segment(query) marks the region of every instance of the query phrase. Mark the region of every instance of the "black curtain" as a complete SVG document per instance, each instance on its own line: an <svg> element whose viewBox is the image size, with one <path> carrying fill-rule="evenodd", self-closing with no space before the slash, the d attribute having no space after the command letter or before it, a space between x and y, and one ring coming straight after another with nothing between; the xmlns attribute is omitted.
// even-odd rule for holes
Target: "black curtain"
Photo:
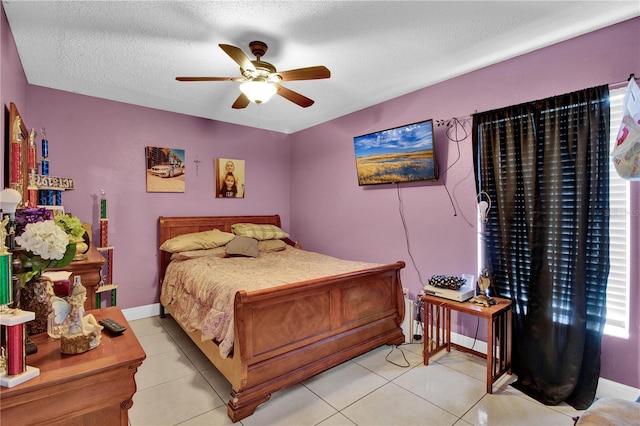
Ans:
<svg viewBox="0 0 640 426"><path fill-rule="evenodd" d="M609 205L609 94L607 85L551 98L473 115L473 148L478 190L488 192L493 205L484 230L485 265L491 274L496 295L513 300L513 371L518 377L513 386L543 403L554 405L564 401L578 409L586 409L594 400L600 369L601 340L606 316L606 288L609 269L609 223L606 215Z"/></svg>

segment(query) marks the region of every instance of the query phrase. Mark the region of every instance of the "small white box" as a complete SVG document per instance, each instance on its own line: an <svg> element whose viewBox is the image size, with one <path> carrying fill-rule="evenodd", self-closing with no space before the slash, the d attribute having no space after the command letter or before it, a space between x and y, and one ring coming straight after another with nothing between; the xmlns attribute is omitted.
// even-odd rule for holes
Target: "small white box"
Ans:
<svg viewBox="0 0 640 426"><path fill-rule="evenodd" d="M477 296L476 291L476 282L474 281L474 277L475 278L473 274L463 274L462 277L466 282L465 286L472 286L470 287L474 288L474 297Z"/></svg>
<svg viewBox="0 0 640 426"><path fill-rule="evenodd" d="M475 289L473 285L467 282L468 283L462 286L457 290L455 290L427 285L425 287L425 293L429 295L445 298L451 300L462 302L467 300L475 296Z"/></svg>

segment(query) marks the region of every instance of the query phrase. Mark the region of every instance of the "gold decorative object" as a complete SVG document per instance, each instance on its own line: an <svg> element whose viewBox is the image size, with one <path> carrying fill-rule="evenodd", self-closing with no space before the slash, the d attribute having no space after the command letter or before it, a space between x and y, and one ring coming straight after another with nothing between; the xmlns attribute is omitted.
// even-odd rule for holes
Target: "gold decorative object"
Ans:
<svg viewBox="0 0 640 426"><path fill-rule="evenodd" d="M82 284L79 276L75 276L73 288L70 295L67 300L56 296L52 296L52 308L56 318L56 324L63 324L61 334L61 352L65 354L77 354L82 353L99 346L101 339L101 331L103 328L97 321L92 314L85 315L84 305L87 295L87 290Z"/></svg>
<svg viewBox="0 0 640 426"><path fill-rule="evenodd" d="M479 276L477 284L480 289L480 294L477 296L471 299L471 302L487 307L497 304L495 300L486 293L491 286L491 279L487 269L483 269L482 275Z"/></svg>

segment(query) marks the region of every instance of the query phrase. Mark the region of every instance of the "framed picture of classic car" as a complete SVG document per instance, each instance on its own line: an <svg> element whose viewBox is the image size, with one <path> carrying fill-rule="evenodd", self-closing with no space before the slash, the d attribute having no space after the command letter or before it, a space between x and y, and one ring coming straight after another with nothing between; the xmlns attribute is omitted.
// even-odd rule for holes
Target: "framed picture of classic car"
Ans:
<svg viewBox="0 0 640 426"><path fill-rule="evenodd" d="M180 149L166 148L146 146L146 168L147 192L185 192L185 151Z"/></svg>
<svg viewBox="0 0 640 426"><path fill-rule="evenodd" d="M245 161L243 160L223 158L216 158L216 172L215 193L217 198L244 198L245 190Z"/></svg>

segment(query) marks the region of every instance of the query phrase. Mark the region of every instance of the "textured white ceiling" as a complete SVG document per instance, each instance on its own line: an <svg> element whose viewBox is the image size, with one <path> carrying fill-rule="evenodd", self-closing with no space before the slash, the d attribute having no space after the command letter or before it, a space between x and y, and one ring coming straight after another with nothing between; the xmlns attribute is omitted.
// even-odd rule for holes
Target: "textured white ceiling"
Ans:
<svg viewBox="0 0 640 426"><path fill-rule="evenodd" d="M122 102L286 133L292 133L491 64L640 15L640 1L289 1L46 1L11 1L3 3L28 82L32 84ZM313 107L302 108L278 96L262 106L251 104L244 110L234 110L230 107L239 94L238 82L176 82L175 76L239 76L239 67L217 45L223 43L239 46L253 60L247 44L255 39L266 42L270 49L262 59L275 65L280 71L323 64L332 72L331 79L282 83L287 87L315 100Z"/></svg>

